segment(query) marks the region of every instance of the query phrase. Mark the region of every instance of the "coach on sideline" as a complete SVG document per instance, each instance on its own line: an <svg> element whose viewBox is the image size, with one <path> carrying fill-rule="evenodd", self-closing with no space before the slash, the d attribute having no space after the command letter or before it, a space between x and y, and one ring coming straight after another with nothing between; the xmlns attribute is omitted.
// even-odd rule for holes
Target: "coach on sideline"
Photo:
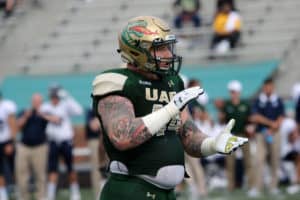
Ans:
<svg viewBox="0 0 300 200"><path fill-rule="evenodd" d="M40 94L37 93L32 95L31 108L26 109L20 113L20 117L18 119L18 125L22 133L20 142L17 146L16 163L16 173L17 183L19 191L19 200L29 200L31 199L30 195L28 191L28 183L30 176L31 168L33 171L35 176L36 184L36 199L41 200L45 199L46 195L45 193L46 181L46 169L48 148L46 134L46 130L47 122L53 120L51 116L43 113L41 106L43 100Z"/></svg>

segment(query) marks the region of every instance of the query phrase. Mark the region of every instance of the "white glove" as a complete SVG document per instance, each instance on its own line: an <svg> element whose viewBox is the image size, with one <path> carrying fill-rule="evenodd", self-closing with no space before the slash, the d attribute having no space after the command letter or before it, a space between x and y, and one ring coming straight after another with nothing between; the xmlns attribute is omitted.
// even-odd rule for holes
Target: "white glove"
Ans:
<svg viewBox="0 0 300 200"><path fill-rule="evenodd" d="M235 136L231 134L231 130L235 124L235 120L231 119L226 126L221 132L219 135L214 138L213 137L209 137L204 140L202 144L201 151L201 152L203 156L207 156L216 153L216 152L224 154L229 154L234 151L239 147L248 142L248 138L240 137Z"/></svg>
<svg viewBox="0 0 300 200"><path fill-rule="evenodd" d="M178 109L178 110L182 111L187 104L192 100L198 98L198 96L204 93L204 90L199 86L195 86L197 87L192 87L184 90L178 93L172 98L171 103L173 102Z"/></svg>
<svg viewBox="0 0 300 200"><path fill-rule="evenodd" d="M225 128L215 139L215 148L217 152L225 154L229 154L234 151L239 147L248 142L248 138L240 137L235 136L231 134L231 130L233 127L235 123L235 119L231 119L228 123Z"/></svg>
<svg viewBox="0 0 300 200"><path fill-rule="evenodd" d="M183 110L186 104L190 101L197 98L199 95L203 94L204 90L199 87L194 87L186 89L176 94L169 103L160 109L145 116L141 118L148 129L150 133L154 135L155 134L163 127L175 116L182 110Z"/></svg>

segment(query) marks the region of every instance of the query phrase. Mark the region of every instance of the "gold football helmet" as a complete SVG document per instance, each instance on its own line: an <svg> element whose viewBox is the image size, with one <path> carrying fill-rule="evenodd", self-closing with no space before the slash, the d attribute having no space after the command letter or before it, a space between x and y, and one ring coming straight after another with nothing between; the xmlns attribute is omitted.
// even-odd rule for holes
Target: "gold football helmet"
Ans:
<svg viewBox="0 0 300 200"><path fill-rule="evenodd" d="M142 16L131 19L127 24L121 31L118 38L119 44L119 52L124 62L132 64L137 67L142 69L148 71L161 75L177 74L181 68L182 57L178 56L174 53L176 40L175 35L171 35L170 29L167 24L160 19L155 17L149 16ZM167 58L163 58L156 56L157 49L165 44L169 49L173 57ZM160 62L168 63L169 67L165 68L160 68L159 65ZM150 52L153 51L153 54Z"/></svg>

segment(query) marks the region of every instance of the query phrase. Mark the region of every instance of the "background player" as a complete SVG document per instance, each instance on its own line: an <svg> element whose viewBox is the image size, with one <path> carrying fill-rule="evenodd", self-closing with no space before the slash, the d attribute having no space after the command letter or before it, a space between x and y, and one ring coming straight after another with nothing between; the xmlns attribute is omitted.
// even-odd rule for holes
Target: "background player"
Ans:
<svg viewBox="0 0 300 200"><path fill-rule="evenodd" d="M13 173L13 163L14 157L13 159L14 150L13 141L15 137L17 132L16 113L17 108L16 107L15 103L9 100L3 99L2 100L2 95L0 92L0 199L3 200L8 200L8 195L5 186L5 180L3 175L4 171L4 167L5 165L4 160L9 161L10 169Z"/></svg>
<svg viewBox="0 0 300 200"><path fill-rule="evenodd" d="M58 86L53 86L49 91L50 102L45 103L42 108L42 112L52 116L56 116L56 122L52 121L48 123L46 131L49 141L49 159L48 161L49 181L47 190L48 200L55 200L56 189L58 180L58 172L59 156L63 156L66 165L69 176L70 188L71 200L80 200L80 195L79 186L77 182L77 175L73 168L73 156L72 152L73 148L72 142L74 134L72 127L71 120L71 116L75 116L83 114L83 110L79 103L77 102L71 97L62 88Z"/></svg>

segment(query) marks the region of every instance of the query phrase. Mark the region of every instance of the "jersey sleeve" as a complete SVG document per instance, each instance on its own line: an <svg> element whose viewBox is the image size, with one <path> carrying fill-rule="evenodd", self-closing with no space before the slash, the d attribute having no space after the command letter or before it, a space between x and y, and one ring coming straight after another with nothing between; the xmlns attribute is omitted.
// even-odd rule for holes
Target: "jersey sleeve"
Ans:
<svg viewBox="0 0 300 200"><path fill-rule="evenodd" d="M43 113L47 113L48 109L47 108L47 104L42 104L40 108L39 109L40 112Z"/></svg>
<svg viewBox="0 0 300 200"><path fill-rule="evenodd" d="M281 117L285 116L285 108L283 102L281 98L278 99L279 104L279 108L277 109L279 109L279 113L278 113L280 117L281 115Z"/></svg>
<svg viewBox="0 0 300 200"><path fill-rule="evenodd" d="M48 103L43 103L45 104L42 104L39 110L39 112L43 113L44 114L50 114L51 113L50 108Z"/></svg>
<svg viewBox="0 0 300 200"><path fill-rule="evenodd" d="M124 75L116 73L105 73L97 76L94 80L92 86L93 86L93 90L92 92L93 96L103 96L111 93L118 92L122 91L125 85L126 81L128 77Z"/></svg>
<svg viewBox="0 0 300 200"><path fill-rule="evenodd" d="M254 114L260 114L259 100L257 98L253 103L251 107L251 112L252 116Z"/></svg>
<svg viewBox="0 0 300 200"><path fill-rule="evenodd" d="M79 102L77 102L74 98L70 97L66 99L65 102L64 102L67 109L68 114L71 116L78 116L83 114L83 109Z"/></svg>
<svg viewBox="0 0 300 200"><path fill-rule="evenodd" d="M17 107L15 103L11 101L6 101L5 105L5 109L8 115L15 114L16 114L17 110Z"/></svg>

